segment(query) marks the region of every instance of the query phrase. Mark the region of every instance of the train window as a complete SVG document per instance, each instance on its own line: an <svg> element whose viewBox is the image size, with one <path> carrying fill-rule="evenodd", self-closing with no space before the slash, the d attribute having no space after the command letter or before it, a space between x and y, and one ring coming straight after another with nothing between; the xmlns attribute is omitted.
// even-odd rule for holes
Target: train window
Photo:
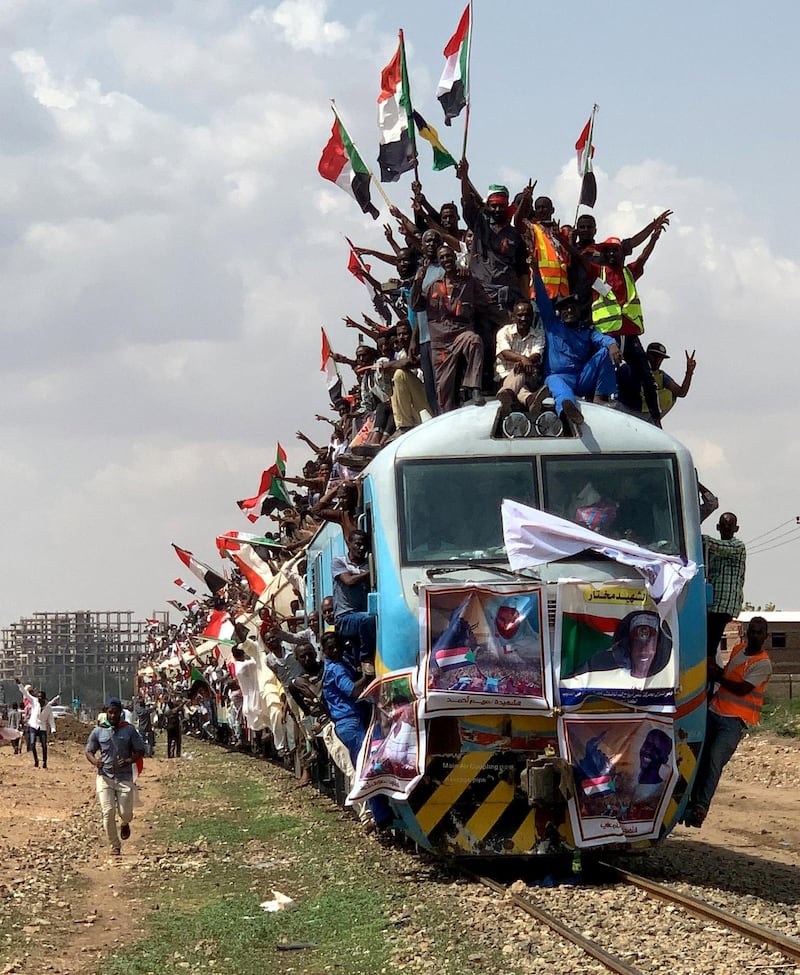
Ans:
<svg viewBox="0 0 800 975"><path fill-rule="evenodd" d="M628 540L651 550L670 555L681 555L683 548L682 520L678 496L675 458L670 455L645 454L641 455L606 455L543 457L544 510L612 538Z"/></svg>
<svg viewBox="0 0 800 975"><path fill-rule="evenodd" d="M429 563L463 559L496 561L505 557L500 510L501 500L511 498L536 507L537 501L533 464L531 460L499 460L495 458L472 458L407 462L400 467L400 531L403 563Z"/></svg>

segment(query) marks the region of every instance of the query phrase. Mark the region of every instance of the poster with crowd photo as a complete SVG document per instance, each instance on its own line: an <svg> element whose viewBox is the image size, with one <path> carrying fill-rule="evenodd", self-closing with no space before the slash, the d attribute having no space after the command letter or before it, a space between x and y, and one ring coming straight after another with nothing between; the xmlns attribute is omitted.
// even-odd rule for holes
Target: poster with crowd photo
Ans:
<svg viewBox="0 0 800 975"><path fill-rule="evenodd" d="M417 696L414 689L413 670L390 672L373 681L363 693L361 698L373 701L373 715L357 763L354 784L348 797L348 802L366 799L381 794L397 800L404 800L421 778L425 761L425 729L421 709L423 703Z"/></svg>
<svg viewBox="0 0 800 975"><path fill-rule="evenodd" d="M552 708L552 678L548 660L548 632L543 617L544 593L540 587L526 584L513 586L492 586L426 587L420 591L421 643L420 671L421 691L426 695L426 713L458 714L496 711L539 712Z"/></svg>
<svg viewBox="0 0 800 975"><path fill-rule="evenodd" d="M677 620L674 613L662 620L645 588L638 581L616 581L612 583L563 582L559 584L555 635L556 651L556 675L560 704L566 708L578 706L592 695L611 699L630 706L673 709L678 678Z"/></svg>
<svg viewBox="0 0 800 975"><path fill-rule="evenodd" d="M646 713L631 715L570 715L560 718L558 726L560 753L573 767L575 794L569 802L569 811L576 844L584 848L615 842L657 838L677 778L672 719L662 714Z"/></svg>

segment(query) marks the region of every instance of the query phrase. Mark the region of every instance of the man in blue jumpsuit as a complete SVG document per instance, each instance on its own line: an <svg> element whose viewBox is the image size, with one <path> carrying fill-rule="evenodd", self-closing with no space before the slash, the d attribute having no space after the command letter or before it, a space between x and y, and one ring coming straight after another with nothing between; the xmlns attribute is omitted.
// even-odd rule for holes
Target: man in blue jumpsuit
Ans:
<svg viewBox="0 0 800 975"><path fill-rule="evenodd" d="M540 276L537 271L534 276L535 298L546 333L545 374L544 380L555 400L557 414L579 432L585 419L574 399L578 396L590 398L596 403L606 403L617 390L615 368L622 363L622 354L615 340L593 328L591 321L581 321L579 298L574 294L558 299L554 305L545 290Z"/></svg>

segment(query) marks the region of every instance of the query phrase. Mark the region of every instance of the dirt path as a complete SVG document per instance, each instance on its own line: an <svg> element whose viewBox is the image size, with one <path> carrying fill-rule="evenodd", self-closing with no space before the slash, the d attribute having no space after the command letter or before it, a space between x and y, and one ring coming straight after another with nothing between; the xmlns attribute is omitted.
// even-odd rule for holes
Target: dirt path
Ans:
<svg viewBox="0 0 800 975"><path fill-rule="evenodd" d="M725 771L718 792L702 830L678 828L673 835L677 838L687 837L740 853L800 867L800 739L780 738L769 733L745 738Z"/></svg>
<svg viewBox="0 0 800 975"><path fill-rule="evenodd" d="M48 770L34 768L30 754L14 755L10 746L0 749L0 857L0 916L3 920L0 938L0 971L5 975L41 972L44 959L51 975L86 975L107 950L133 936L137 914L133 907L136 863L147 847L148 813L162 795L163 781L170 773L169 762L156 760L149 761L140 782L143 805L136 811L131 840L125 844L122 857L110 860L94 792L94 775L83 755L83 745L77 742L57 740L51 743Z"/></svg>
<svg viewBox="0 0 800 975"><path fill-rule="evenodd" d="M148 762L141 780L143 805L137 809L132 836L119 859L109 860L94 792L94 777L79 742L58 740L52 745L49 770L35 769L29 755L14 756L10 747L0 748L0 920L0 975L40 975L43 969L54 975L87 975L102 968L100 961L112 949L134 938L145 907L137 903L137 868L148 867L159 851L153 840L153 807L169 797L169 782L180 773L181 764L157 759ZM661 851L675 853L677 844L684 844L689 856L727 857L737 871L751 869L756 864L790 867L789 883L800 866L800 740L761 735L744 740L727 770L708 819L701 831L678 828ZM287 779L284 812L291 812L299 798Z"/></svg>

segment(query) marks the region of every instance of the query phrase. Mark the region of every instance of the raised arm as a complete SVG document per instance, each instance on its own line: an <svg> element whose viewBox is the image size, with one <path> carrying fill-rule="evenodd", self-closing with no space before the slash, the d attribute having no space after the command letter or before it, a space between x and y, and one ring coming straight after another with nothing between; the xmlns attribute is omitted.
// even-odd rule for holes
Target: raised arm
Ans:
<svg viewBox="0 0 800 975"><path fill-rule="evenodd" d="M416 273L414 278L409 297L409 306L414 312L424 310L427 306L427 300L422 290L422 284L427 269L430 262L426 259Z"/></svg>
<svg viewBox="0 0 800 975"><path fill-rule="evenodd" d="M680 386L671 379L665 384L671 393L677 398L682 398L686 396L689 390L694 372L696 367L695 350L690 355L687 349L685 351L686 363L685 374L682 382Z"/></svg>
<svg viewBox="0 0 800 975"><path fill-rule="evenodd" d="M516 229L521 232L524 231L526 222L530 217L532 210L532 194L536 183L529 179L529 183L525 186L519 199L513 222Z"/></svg>
<svg viewBox="0 0 800 975"><path fill-rule="evenodd" d="M700 503L699 505L700 511L700 521L703 521L719 507L719 499L704 485L698 481L698 487Z"/></svg>
<svg viewBox="0 0 800 975"><path fill-rule="evenodd" d="M396 267L397 265L397 258L396 254L389 254L369 248L357 247L353 249L360 256L370 256L383 261Z"/></svg>
<svg viewBox="0 0 800 975"><path fill-rule="evenodd" d="M396 257L398 255L401 249L400 245L395 240L391 225L387 223L383 226L385 236Z"/></svg>
<svg viewBox="0 0 800 975"><path fill-rule="evenodd" d="M539 270L535 269L533 275L534 296L545 331L552 331L556 325L556 316L552 301L546 292Z"/></svg>
<svg viewBox="0 0 800 975"><path fill-rule="evenodd" d="M355 372L357 367L357 360L354 358L350 358L343 355L339 353L333 353L332 356L336 363L349 365Z"/></svg>
<svg viewBox="0 0 800 975"><path fill-rule="evenodd" d="M305 434L301 431L298 430L295 435L297 439L306 443L315 453L320 454L327 453L327 448L323 448L318 446Z"/></svg>
<svg viewBox="0 0 800 975"><path fill-rule="evenodd" d="M429 217L427 221L429 229L436 231L442 239L442 242L451 246L456 253L460 252L463 242L461 239L447 232L436 219Z"/></svg>
<svg viewBox="0 0 800 975"><path fill-rule="evenodd" d="M630 249L628 252L644 243L653 232L660 227L663 231L669 224L669 219L674 211L666 210L658 216L633 237L627 239L625 243Z"/></svg>
<svg viewBox="0 0 800 975"><path fill-rule="evenodd" d="M664 231L664 225L659 225L652 231L650 239L636 262L642 270L654 250L657 240Z"/></svg>
<svg viewBox="0 0 800 975"><path fill-rule="evenodd" d="M421 252L421 237L414 222L406 216L395 206L390 206L390 214L397 220L398 225L406 240L408 245Z"/></svg>
<svg viewBox="0 0 800 975"><path fill-rule="evenodd" d="M472 227L483 204L483 199L474 186L469 177L469 164L465 157L458 165L456 172L461 181L462 205L462 214L468 227Z"/></svg>
<svg viewBox="0 0 800 975"><path fill-rule="evenodd" d="M353 328L375 341L382 332L380 330L361 324L348 316L343 318L345 323L348 328Z"/></svg>
<svg viewBox="0 0 800 975"><path fill-rule="evenodd" d="M19 678L15 677L14 679L24 700L29 702L32 704L36 703L36 699L31 692L31 685L29 684L22 685Z"/></svg>

